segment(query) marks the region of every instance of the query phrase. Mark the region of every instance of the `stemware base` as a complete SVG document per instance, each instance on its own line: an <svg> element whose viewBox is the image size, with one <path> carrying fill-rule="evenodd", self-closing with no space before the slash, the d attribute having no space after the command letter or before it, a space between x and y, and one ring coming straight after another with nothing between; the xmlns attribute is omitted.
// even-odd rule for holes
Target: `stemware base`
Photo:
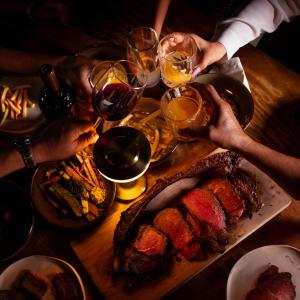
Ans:
<svg viewBox="0 0 300 300"><path fill-rule="evenodd" d="M116 186L116 198L122 202L129 202L137 198L144 193L147 187L147 181L146 176L142 176L137 179L133 181L125 183L117 183Z"/></svg>

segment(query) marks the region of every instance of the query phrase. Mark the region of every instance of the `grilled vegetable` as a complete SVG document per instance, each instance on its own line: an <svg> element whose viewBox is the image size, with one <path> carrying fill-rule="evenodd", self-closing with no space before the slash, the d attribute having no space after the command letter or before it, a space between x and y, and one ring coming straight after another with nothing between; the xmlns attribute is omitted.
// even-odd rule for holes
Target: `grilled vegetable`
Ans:
<svg viewBox="0 0 300 300"><path fill-rule="evenodd" d="M66 201L73 212L77 217L82 217L82 210L80 205L77 199L66 189L60 184L58 183L56 183L52 185L52 187L58 195Z"/></svg>

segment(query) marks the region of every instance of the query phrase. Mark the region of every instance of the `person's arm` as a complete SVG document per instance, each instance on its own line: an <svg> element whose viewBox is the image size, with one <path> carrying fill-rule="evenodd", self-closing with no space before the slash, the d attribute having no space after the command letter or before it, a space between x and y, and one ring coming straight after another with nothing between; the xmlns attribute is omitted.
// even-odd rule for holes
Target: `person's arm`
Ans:
<svg viewBox="0 0 300 300"><path fill-rule="evenodd" d="M96 142L98 136L93 126L90 122L69 119L65 118L57 121L51 124L32 145L31 148L32 158L35 164L50 161L62 160L67 158L80 151L89 145ZM0 154L0 178L12 172L25 167L25 164L19 151L13 145L7 145L2 150Z"/></svg>
<svg viewBox="0 0 300 300"><path fill-rule="evenodd" d="M256 39L263 33L267 32L269 33L275 31L280 24L284 21L289 22L292 17L300 14L300 0L253 0L235 17L223 21L218 24L213 38L212 40L223 44L226 49L227 58L230 59L239 48Z"/></svg>
<svg viewBox="0 0 300 300"><path fill-rule="evenodd" d="M67 58L66 56L57 56L38 54L20 51L12 49L4 48L0 48L0 74L5 75L30 75L37 74L39 67L43 64L47 63L52 65L57 66L63 63Z"/></svg>
<svg viewBox="0 0 300 300"><path fill-rule="evenodd" d="M44 22L58 22L62 24L67 24L70 18L70 10L67 4L62 1L53 0L35 1L29 1L11 0L9 1L0 1L0 16L9 17L13 20L15 18L26 18L31 21Z"/></svg>
<svg viewBox="0 0 300 300"><path fill-rule="evenodd" d="M300 15L300 0L254 0L249 3L236 17L225 20L217 25L214 36L211 41L207 41L196 35L193 35L200 52L200 57L193 73L194 77L208 66L214 63L224 63L226 60L231 58L239 48L256 39L264 32L273 32L284 21L290 21L293 16Z"/></svg>
<svg viewBox="0 0 300 300"><path fill-rule="evenodd" d="M235 117L230 105L220 97L216 91L212 86L208 86L207 89L217 105L218 111L218 118L208 129L208 135L211 140L224 148L235 151L255 165L267 174L292 196L296 199L300 200L300 159L289 156L278 152L257 142L245 133Z"/></svg>
<svg viewBox="0 0 300 300"><path fill-rule="evenodd" d="M159 38L164 21L167 14L167 13L171 0L158 0L157 5L154 22L154 28L157 33L158 37Z"/></svg>
<svg viewBox="0 0 300 300"><path fill-rule="evenodd" d="M29 75L37 75L39 69L42 64L50 64L57 68L59 74L71 85L75 88L78 95L83 98L89 98L93 92L88 79L92 68L96 61L82 56L58 56L30 53L27 52L4 48L0 48L0 75L16 75L20 76Z"/></svg>

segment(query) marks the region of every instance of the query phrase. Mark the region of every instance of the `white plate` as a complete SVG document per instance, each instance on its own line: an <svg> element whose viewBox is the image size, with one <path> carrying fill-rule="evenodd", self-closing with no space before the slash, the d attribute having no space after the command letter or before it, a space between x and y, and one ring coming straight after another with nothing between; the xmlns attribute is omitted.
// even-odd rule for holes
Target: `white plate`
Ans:
<svg viewBox="0 0 300 300"><path fill-rule="evenodd" d="M257 278L258 278L259 274L266 270L268 266L273 265L277 266L279 268L279 272L290 272L292 275L292 281L296 287L297 300L300 296L300 251L297 249L287 245L271 245L258 248L246 254L238 260L230 272L227 283L227 300L244 300L248 292L255 287Z"/></svg>
<svg viewBox="0 0 300 300"><path fill-rule="evenodd" d="M18 134L22 134L27 133L36 129L46 122L46 120L44 116L39 108L38 101L41 90L43 86L41 79L37 76L33 77L4 77L0 78L0 85L6 85L12 88L21 85L27 84L31 86L28 91L29 99L35 103L35 108L28 108L28 114L26 118L20 118L15 120L11 120L7 119L4 124L0 127L0 131L7 133Z"/></svg>
<svg viewBox="0 0 300 300"><path fill-rule="evenodd" d="M74 279L77 278L78 287L80 287L82 295L82 300L86 300L86 297L83 283L79 275L75 269L67 262L57 258L47 256L37 255L26 257L15 262L5 269L0 276L0 290L10 290L13 286L17 276L21 271L25 270L29 270L32 272L37 274L41 277L47 277L52 274L56 273L60 273L65 271L73 274ZM49 300L54 298L48 298L43 300Z"/></svg>

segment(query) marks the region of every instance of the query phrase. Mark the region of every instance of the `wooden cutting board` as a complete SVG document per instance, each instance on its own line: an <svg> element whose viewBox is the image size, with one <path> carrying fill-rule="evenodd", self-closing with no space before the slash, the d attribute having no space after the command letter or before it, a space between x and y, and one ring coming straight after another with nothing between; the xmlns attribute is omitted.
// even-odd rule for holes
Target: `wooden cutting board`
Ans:
<svg viewBox="0 0 300 300"><path fill-rule="evenodd" d="M101 225L91 232L72 242L73 249L91 277L95 284L106 299L138 299L149 300L158 299L175 289L194 276L213 262L223 254L211 254L206 260L198 262L189 262L183 259L180 261L174 260L171 271L167 274L161 275L142 284L128 292L125 287L127 282L125 277L113 277L112 271L113 255L113 236L115 228L119 220L121 212L128 208L128 205L121 204L117 204L114 211ZM226 252L236 245L272 218L289 205L291 201L290 197L267 176L245 160L242 160L242 167L254 174L259 182L261 190L261 195L264 205L262 209L250 219L244 219L240 221L236 227L230 229L230 239ZM157 178L170 175L178 171L185 169L195 161L195 157L199 158L199 153L205 155L205 149L209 149L208 145L189 145L189 149L180 149L176 156L175 154L171 163L172 167L166 167L149 171L147 175L149 186L152 186Z"/></svg>

